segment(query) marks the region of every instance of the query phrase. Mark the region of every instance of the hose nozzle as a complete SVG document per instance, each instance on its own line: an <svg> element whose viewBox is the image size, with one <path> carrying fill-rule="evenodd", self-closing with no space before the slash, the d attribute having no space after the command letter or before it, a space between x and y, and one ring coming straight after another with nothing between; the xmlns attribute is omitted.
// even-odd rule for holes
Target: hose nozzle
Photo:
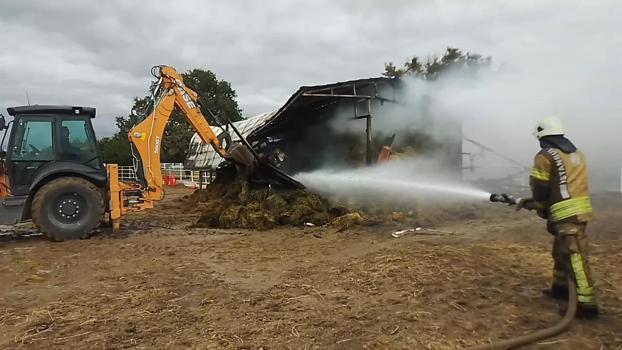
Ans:
<svg viewBox="0 0 622 350"><path fill-rule="evenodd" d="M516 205L520 199L518 199L513 196L509 194L498 194L492 193L490 196L490 200L491 202L495 202L504 203L510 205Z"/></svg>

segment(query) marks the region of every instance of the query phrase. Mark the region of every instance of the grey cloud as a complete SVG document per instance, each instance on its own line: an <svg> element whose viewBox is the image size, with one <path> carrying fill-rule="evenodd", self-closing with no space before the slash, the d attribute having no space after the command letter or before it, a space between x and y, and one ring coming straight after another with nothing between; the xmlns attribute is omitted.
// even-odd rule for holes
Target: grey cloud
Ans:
<svg viewBox="0 0 622 350"><path fill-rule="evenodd" d="M26 89L38 103L87 103L98 107L100 113L96 123L100 136L113 132L113 116L128 113L134 96L146 95L150 78L149 69L154 64L170 64L181 70L197 67L211 69L222 79L230 81L238 93L241 106L247 116L277 108L300 85L317 84L380 75L386 61L401 62L415 53L424 56L440 53L446 46L451 45L492 55L497 62L507 62L523 70L525 65L556 65L560 56L587 51L579 57L580 65L600 74L612 61L594 53L609 51L613 56L618 50L598 38L616 31L602 29L621 17L618 2L605 0L600 6L568 1L357 1L351 0L302 2L280 1L230 1L226 2L182 1L64 1L5 0L0 5L0 38L5 49L0 54L1 97L5 106L24 103Z"/></svg>

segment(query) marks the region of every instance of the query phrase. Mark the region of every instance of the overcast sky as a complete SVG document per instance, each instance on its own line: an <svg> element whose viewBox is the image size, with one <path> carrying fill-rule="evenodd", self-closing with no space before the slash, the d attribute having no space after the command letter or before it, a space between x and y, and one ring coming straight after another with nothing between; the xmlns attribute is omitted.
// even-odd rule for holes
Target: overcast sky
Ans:
<svg viewBox="0 0 622 350"><path fill-rule="evenodd" d="M25 104L27 90L32 103L92 105L98 108L97 131L101 137L114 130L114 116L129 113L133 97L146 95L151 77L149 73L151 65L168 64L182 71L196 67L213 70L219 78L231 82L246 117L277 108L301 85L319 84L381 75L386 61L402 62L414 54L424 56L442 52L449 45L493 56L496 62L534 62L534 57L544 58L542 64L555 64L555 60L545 55L573 42L572 49L607 50L611 55L620 54L619 39L597 42L604 47L594 47L593 38L617 34L617 30L600 33L602 25L618 28L620 21L620 1L468 1L416 1L332 0L298 1L275 0L263 1L142 1L114 0L108 1L60 0L56 1L2 0L0 4L0 105L4 111L7 106ZM597 57L609 53L592 51L596 62L607 59Z"/></svg>

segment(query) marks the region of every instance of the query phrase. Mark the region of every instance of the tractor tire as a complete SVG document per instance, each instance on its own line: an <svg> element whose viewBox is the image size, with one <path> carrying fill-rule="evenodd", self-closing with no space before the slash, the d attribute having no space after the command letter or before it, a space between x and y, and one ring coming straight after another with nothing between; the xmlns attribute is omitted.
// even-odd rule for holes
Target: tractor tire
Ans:
<svg viewBox="0 0 622 350"><path fill-rule="evenodd" d="M105 207L102 191L90 181L77 177L62 177L53 180L42 186L36 193L33 199L31 208L32 218L38 229L52 240L57 242L66 240L88 238L92 232L103 219Z"/></svg>

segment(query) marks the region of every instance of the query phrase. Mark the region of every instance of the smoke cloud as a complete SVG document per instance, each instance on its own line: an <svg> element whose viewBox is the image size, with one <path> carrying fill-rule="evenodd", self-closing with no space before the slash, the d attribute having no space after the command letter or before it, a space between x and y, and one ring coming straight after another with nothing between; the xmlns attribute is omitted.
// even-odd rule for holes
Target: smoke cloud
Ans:
<svg viewBox="0 0 622 350"><path fill-rule="evenodd" d="M593 190L620 190L622 159L622 142L619 135L622 130L622 100L619 96L619 87L622 82L622 66L618 63L622 52L622 38L617 34L622 15L622 4L618 1L580 2L576 1L500 2L491 3L473 1L457 2L434 1L429 8L446 20L438 25L448 39L447 44L486 56L492 56L493 63L490 69L483 69L475 74L457 70L433 82L410 79L401 95L402 105L393 107L385 105L375 110L374 130L389 133L410 128L422 127L435 138L443 139L445 127L456 121L461 124L464 135L529 168L535 154L539 149L538 141L532 135L535 122L546 115L558 115L564 123L567 135L587 156ZM475 156L475 165L482 167L474 171L473 177L503 177L522 169L465 141L463 150ZM416 45L412 53L424 58L435 52L418 50ZM341 128L353 126L352 121L345 125L341 117L334 127ZM419 45L425 49L438 39L435 34L436 39ZM448 22L461 33L449 31ZM421 110L422 101L428 102L426 111ZM432 123L422 122L424 116L428 116Z"/></svg>

